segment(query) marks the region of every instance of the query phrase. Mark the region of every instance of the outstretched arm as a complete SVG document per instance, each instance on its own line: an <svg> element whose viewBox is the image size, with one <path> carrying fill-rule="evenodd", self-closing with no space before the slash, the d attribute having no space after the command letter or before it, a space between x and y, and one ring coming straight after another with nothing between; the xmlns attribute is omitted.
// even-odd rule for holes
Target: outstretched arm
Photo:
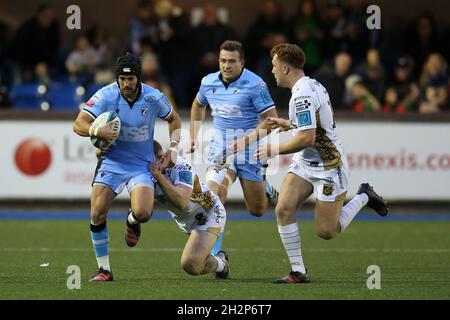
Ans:
<svg viewBox="0 0 450 320"><path fill-rule="evenodd" d="M314 146L315 142L316 130L315 128L312 129L304 130L297 133L297 134L287 141L278 145L265 144L259 148L255 151L255 156L258 160L262 161L266 161L268 159L277 155L289 154L293 153L298 152L308 147Z"/></svg>
<svg viewBox="0 0 450 320"><path fill-rule="evenodd" d="M275 128L271 122L270 119L276 118L278 116L277 112L275 108L274 108L267 111L261 115L261 120L259 125L251 132L244 137L236 141L230 142L230 149L237 153L242 152L247 147L254 142L258 140L262 139L271 133L271 131Z"/></svg>

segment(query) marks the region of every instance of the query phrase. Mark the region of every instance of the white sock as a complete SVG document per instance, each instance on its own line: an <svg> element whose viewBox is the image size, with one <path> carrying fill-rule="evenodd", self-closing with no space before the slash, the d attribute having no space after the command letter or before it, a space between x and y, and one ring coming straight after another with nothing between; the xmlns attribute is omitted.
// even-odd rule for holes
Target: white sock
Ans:
<svg viewBox="0 0 450 320"><path fill-rule="evenodd" d="M217 267L216 272L222 272L224 270L225 266L225 265L224 261L216 256L213 257L216 259L217 263Z"/></svg>
<svg viewBox="0 0 450 320"><path fill-rule="evenodd" d="M357 194L353 199L344 206L341 210L339 221L342 233L345 230L356 215L368 202L368 198L367 194L363 193L359 194Z"/></svg>
<svg viewBox="0 0 450 320"><path fill-rule="evenodd" d="M106 270L110 271L111 270L110 268L109 255L101 257L99 257L95 258L97 259L98 267L103 269Z"/></svg>
<svg viewBox="0 0 450 320"><path fill-rule="evenodd" d="M278 229L280 236L281 240L283 244L289 259L291 266L292 271L306 273L301 251L301 245L299 229L297 223L294 223L289 225L283 226L278 225Z"/></svg>
<svg viewBox="0 0 450 320"><path fill-rule="evenodd" d="M131 211L128 216L128 222L132 225L137 224L138 222L134 216L132 211Z"/></svg>

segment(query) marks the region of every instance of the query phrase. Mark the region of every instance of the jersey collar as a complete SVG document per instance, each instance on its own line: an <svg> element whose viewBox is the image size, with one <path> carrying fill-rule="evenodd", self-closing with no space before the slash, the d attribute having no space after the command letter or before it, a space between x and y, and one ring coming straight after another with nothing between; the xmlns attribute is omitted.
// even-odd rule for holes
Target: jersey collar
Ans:
<svg viewBox="0 0 450 320"><path fill-rule="evenodd" d="M128 104L131 110L134 105L139 99L141 95L142 91L142 83L139 82L138 90L138 94L137 94L135 99L133 101L129 101L122 93L120 90L120 86L118 84L118 89L120 94L123 98Z"/></svg>
<svg viewBox="0 0 450 320"><path fill-rule="evenodd" d="M291 90L291 92L295 92L298 88L299 87L301 82L309 78L310 77L304 76L302 76L294 85Z"/></svg>
<svg viewBox="0 0 450 320"><path fill-rule="evenodd" d="M230 82L225 82L223 79L221 72L219 70L219 74L218 77L220 80L224 85L226 89L233 83L239 80L243 73L244 73L245 69L244 67L241 72L236 79Z"/></svg>

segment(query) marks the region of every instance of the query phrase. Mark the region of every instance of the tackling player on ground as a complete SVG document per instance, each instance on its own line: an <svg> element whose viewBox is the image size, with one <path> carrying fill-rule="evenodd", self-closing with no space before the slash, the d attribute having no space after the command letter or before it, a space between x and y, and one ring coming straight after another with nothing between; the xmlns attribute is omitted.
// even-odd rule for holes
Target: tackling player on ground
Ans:
<svg viewBox="0 0 450 320"><path fill-rule="evenodd" d="M150 170L156 182L156 199L167 209L181 230L190 235L182 254L181 265L186 272L192 275L199 275L209 273L215 273L217 278L225 279L229 277L229 270L228 255L223 249L214 256L210 253L220 234L225 225L226 219L225 209L219 198L209 190L206 184L201 183L191 163L182 157L178 157L175 163L166 162L161 145L155 140L154 147L156 162L150 165Z"/></svg>
<svg viewBox="0 0 450 320"><path fill-rule="evenodd" d="M140 236L140 224L149 220L153 211L154 195L154 184L151 174L148 169L149 163L154 161L153 140L155 122L157 117L167 121L169 125L169 133L172 140L171 146L164 156L166 162L175 161L181 123L180 117L170 104L165 96L158 90L141 83L141 67L139 59L133 55L128 54L118 58L116 65L116 76L117 82L104 87L94 94L85 107L79 114L74 124L74 131L81 136L87 137L96 133L97 138L111 141L115 139L117 134L110 130L109 122L95 130L91 130L92 122L102 113L108 111L114 111L119 115L122 125L118 138L107 152L103 154L98 162L92 185L90 218L91 222L90 227L92 240L99 270L89 281L113 281L109 258L109 237L106 222L107 215L113 200L126 186L131 197L131 206L126 223L125 239L128 246L132 247L136 245Z"/></svg>

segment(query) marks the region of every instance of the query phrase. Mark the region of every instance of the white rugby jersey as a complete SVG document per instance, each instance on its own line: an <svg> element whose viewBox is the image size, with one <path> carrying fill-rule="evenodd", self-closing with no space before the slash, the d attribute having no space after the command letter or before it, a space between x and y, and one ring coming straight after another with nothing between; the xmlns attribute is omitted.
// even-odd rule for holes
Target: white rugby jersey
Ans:
<svg viewBox="0 0 450 320"><path fill-rule="evenodd" d="M208 213L213 208L216 201L217 200L215 194L210 191L206 184L200 182L194 168L189 161L182 157L178 156L176 163L172 168L167 168L164 173L165 177L175 186L182 185L189 187L193 189L192 195L187 207L182 210L174 206L165 196L163 192L157 183L155 185L155 195L159 202L166 208L181 227L192 222L192 218L201 213Z"/></svg>
<svg viewBox="0 0 450 320"><path fill-rule="evenodd" d="M289 119L298 127L292 130L294 135L301 131L314 128L316 129L316 136L314 146L306 148L294 154L293 160L308 166L324 170L328 170L340 166L345 158L344 152L335 130L335 126L332 108L329 95L324 86L314 79L304 76L298 80L292 89L292 96L289 103Z"/></svg>

